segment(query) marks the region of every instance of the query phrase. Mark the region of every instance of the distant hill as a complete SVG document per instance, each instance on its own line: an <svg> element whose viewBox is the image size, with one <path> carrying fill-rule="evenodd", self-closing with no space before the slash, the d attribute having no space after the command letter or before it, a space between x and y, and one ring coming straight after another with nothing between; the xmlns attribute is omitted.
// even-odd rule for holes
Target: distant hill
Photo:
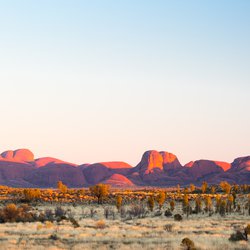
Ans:
<svg viewBox="0 0 250 250"><path fill-rule="evenodd" d="M46 157L35 159L33 153L27 149L19 149L13 151L11 149L0 154L0 185L6 185L16 187L39 187L43 188L50 187L56 187L57 181L61 180L65 184L70 187L85 187L101 183L106 183L116 187L147 186L159 186L166 187L178 185L184 186L190 184L201 185L204 180L211 184L216 184L222 181L228 181L229 183L244 184L250 184L250 156L236 158L232 163L208 160L200 160L192 161L182 166L179 161L176 155L168 152L160 152L153 150L146 151L143 155L141 161L134 167L124 162L104 162L78 165L50 157Z"/></svg>

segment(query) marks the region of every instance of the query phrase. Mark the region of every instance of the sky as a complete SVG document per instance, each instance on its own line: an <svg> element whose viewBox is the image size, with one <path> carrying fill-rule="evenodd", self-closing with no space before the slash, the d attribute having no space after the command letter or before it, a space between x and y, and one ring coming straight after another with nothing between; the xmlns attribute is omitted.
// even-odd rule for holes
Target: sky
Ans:
<svg viewBox="0 0 250 250"><path fill-rule="evenodd" d="M0 0L0 104L1 108L0 129L0 151L21 148L30 148L36 157L51 156L79 164L119 160L135 165L139 162L144 151L152 149L171 152L177 155L182 164L198 159L208 159L232 162L235 157L250 155L250 0L169 1L127 0L64 1L50 0L38 1Z"/></svg>

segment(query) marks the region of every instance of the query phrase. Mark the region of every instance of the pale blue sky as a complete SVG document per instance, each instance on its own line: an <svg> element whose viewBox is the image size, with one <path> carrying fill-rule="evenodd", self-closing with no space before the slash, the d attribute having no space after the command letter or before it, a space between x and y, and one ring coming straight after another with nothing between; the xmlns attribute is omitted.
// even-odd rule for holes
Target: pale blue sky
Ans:
<svg viewBox="0 0 250 250"><path fill-rule="evenodd" d="M0 142L1 151L23 147L32 149L37 157L50 155L66 160L78 163L114 160L122 160L134 165L139 161L143 152L148 149L165 150L175 153L183 164L190 160L203 158L227 161L231 162L237 156L250 155L250 14L250 1L213 0L201 1L117 1L0 1L0 55L1 119Z"/></svg>

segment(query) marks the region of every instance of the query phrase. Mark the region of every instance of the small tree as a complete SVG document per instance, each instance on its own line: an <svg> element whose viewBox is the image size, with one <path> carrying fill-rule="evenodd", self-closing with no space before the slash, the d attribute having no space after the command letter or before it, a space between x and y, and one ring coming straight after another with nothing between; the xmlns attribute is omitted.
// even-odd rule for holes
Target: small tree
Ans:
<svg viewBox="0 0 250 250"><path fill-rule="evenodd" d="M221 196L220 195L216 195L216 213L218 213L220 209L221 201Z"/></svg>
<svg viewBox="0 0 250 250"><path fill-rule="evenodd" d="M64 185L62 181L58 181L57 184L57 188L61 191L59 192L66 193L68 188L67 187L65 184Z"/></svg>
<svg viewBox="0 0 250 250"><path fill-rule="evenodd" d="M225 216L226 210L226 201L225 200L221 200L219 210L219 212L221 216Z"/></svg>
<svg viewBox="0 0 250 250"><path fill-rule="evenodd" d="M211 194L215 194L216 190L216 188L217 187L213 186L211 188Z"/></svg>
<svg viewBox="0 0 250 250"><path fill-rule="evenodd" d="M201 212L201 208L202 202L200 197L198 195L195 200L195 209L196 213L200 213Z"/></svg>
<svg viewBox="0 0 250 250"><path fill-rule="evenodd" d="M204 200L205 204L205 209L207 212L211 211L212 205L212 201L210 196L206 195Z"/></svg>
<svg viewBox="0 0 250 250"><path fill-rule="evenodd" d="M154 207L154 200L153 196L150 196L148 199L147 204L148 202L148 206L151 212L153 211Z"/></svg>
<svg viewBox="0 0 250 250"><path fill-rule="evenodd" d="M120 211L122 204L122 195L121 197L120 195L116 197L116 206L118 211Z"/></svg>
<svg viewBox="0 0 250 250"><path fill-rule="evenodd" d="M186 193L183 198L183 204L182 202L183 208L183 212L187 214L187 218L189 215L190 209L188 196Z"/></svg>
<svg viewBox="0 0 250 250"><path fill-rule="evenodd" d="M228 195L227 200L227 204L226 208L227 212L231 213L232 209L232 207L234 200L233 195Z"/></svg>
<svg viewBox="0 0 250 250"><path fill-rule="evenodd" d="M166 197L165 191L164 193L163 191L161 192L157 195L156 200L159 206L160 211L165 201Z"/></svg>
<svg viewBox="0 0 250 250"><path fill-rule="evenodd" d="M190 186L190 191L192 194L195 190L195 185L191 183Z"/></svg>
<svg viewBox="0 0 250 250"><path fill-rule="evenodd" d="M23 192L24 198L26 201L30 201L39 199L41 197L41 193L39 189L24 189Z"/></svg>
<svg viewBox="0 0 250 250"><path fill-rule="evenodd" d="M205 182L202 183L201 190L203 194L206 193L208 185L207 182L203 181Z"/></svg>
<svg viewBox="0 0 250 250"><path fill-rule="evenodd" d="M180 194L180 186L181 185L177 184L177 193Z"/></svg>
<svg viewBox="0 0 250 250"><path fill-rule="evenodd" d="M171 211L174 211L175 207L175 202L176 201L172 200L170 202L170 207Z"/></svg>
<svg viewBox="0 0 250 250"><path fill-rule="evenodd" d="M108 196L109 192L109 185L103 184L98 184L89 188L92 195L96 197L97 197L98 201L98 204L101 204L102 203L104 198Z"/></svg>
<svg viewBox="0 0 250 250"><path fill-rule="evenodd" d="M228 182L224 181L220 183L220 186L225 193L228 194L229 194L231 190L231 186Z"/></svg>

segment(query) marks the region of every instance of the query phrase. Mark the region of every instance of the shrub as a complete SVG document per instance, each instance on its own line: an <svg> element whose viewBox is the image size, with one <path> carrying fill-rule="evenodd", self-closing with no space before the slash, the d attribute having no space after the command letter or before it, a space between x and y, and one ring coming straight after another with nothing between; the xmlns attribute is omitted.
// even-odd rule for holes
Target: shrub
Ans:
<svg viewBox="0 0 250 250"><path fill-rule="evenodd" d="M56 218L57 217L62 219L65 218L66 212L63 208L59 206L60 207L56 207L54 213Z"/></svg>
<svg viewBox="0 0 250 250"><path fill-rule="evenodd" d="M172 212L170 210L166 210L164 214L166 217L171 217L172 216Z"/></svg>
<svg viewBox="0 0 250 250"><path fill-rule="evenodd" d="M56 233L54 233L50 235L49 238L49 239L54 240L58 240L59 238Z"/></svg>
<svg viewBox="0 0 250 250"><path fill-rule="evenodd" d="M114 217L114 209L113 211L112 207L105 207L104 210L104 215L107 220L110 216L112 216Z"/></svg>
<svg viewBox="0 0 250 250"><path fill-rule="evenodd" d="M35 220L36 218L35 214L29 211L32 209L26 204L22 204L22 205L18 207L14 204L12 204L14 203L6 205L3 209L0 210L0 221L1 223L10 222L31 222Z"/></svg>
<svg viewBox="0 0 250 250"><path fill-rule="evenodd" d="M220 181L220 186L225 193L228 194L229 194L231 190L231 186L228 182L224 181L222 181L221 183Z"/></svg>
<svg viewBox="0 0 250 250"><path fill-rule="evenodd" d="M46 221L45 224L45 228L48 229L52 228L54 226L52 222L50 221Z"/></svg>
<svg viewBox="0 0 250 250"><path fill-rule="evenodd" d="M172 224L168 224L164 226L164 229L168 232L173 232L174 225Z"/></svg>
<svg viewBox="0 0 250 250"><path fill-rule="evenodd" d="M90 217L93 218L94 216L97 212L98 211L94 210L95 209L91 207L90 210Z"/></svg>
<svg viewBox="0 0 250 250"><path fill-rule="evenodd" d="M172 200L170 202L170 207L171 211L174 211L175 207L175 202L176 201Z"/></svg>
<svg viewBox="0 0 250 250"><path fill-rule="evenodd" d="M38 200L41 196L41 191L38 189L25 189L23 190L24 200L27 201Z"/></svg>
<svg viewBox="0 0 250 250"><path fill-rule="evenodd" d="M20 211L18 209L15 204L12 203L12 204L5 205L7 206L3 208L3 212L2 214L4 223L5 222L15 222L18 216Z"/></svg>
<svg viewBox="0 0 250 250"><path fill-rule="evenodd" d="M226 201L225 200L221 200L219 207L219 212L221 216L225 216L226 210Z"/></svg>
<svg viewBox="0 0 250 250"><path fill-rule="evenodd" d="M98 220L100 221L97 221L95 225L96 229L104 229L106 226L105 222L102 220Z"/></svg>
<svg viewBox="0 0 250 250"><path fill-rule="evenodd" d="M162 212L159 210L155 212L154 215L156 217L158 217L162 215Z"/></svg>
<svg viewBox="0 0 250 250"><path fill-rule="evenodd" d="M195 213L197 213L197 214L201 212L202 202L200 197L198 195L195 200Z"/></svg>
<svg viewBox="0 0 250 250"><path fill-rule="evenodd" d="M152 212L154 208L154 199L151 195L148 199L147 203L150 210Z"/></svg>
<svg viewBox="0 0 250 250"><path fill-rule="evenodd" d="M163 191L161 192L157 195L156 200L158 204L160 211L165 201L166 197L165 191L164 193Z"/></svg>
<svg viewBox="0 0 250 250"><path fill-rule="evenodd" d="M250 224L248 224L244 230L245 235L247 240L248 240L248 236L250 233Z"/></svg>
<svg viewBox="0 0 250 250"><path fill-rule="evenodd" d="M205 182L202 183L201 190L203 194L206 193L208 185L207 182L203 181Z"/></svg>
<svg viewBox="0 0 250 250"><path fill-rule="evenodd" d="M45 220L52 221L54 220L54 215L52 210L50 209L46 209L44 214L45 216Z"/></svg>
<svg viewBox="0 0 250 250"><path fill-rule="evenodd" d="M234 232L236 233L231 234L230 239L229 237L229 241L240 241L245 240L246 242L247 238L246 235L243 233L239 231Z"/></svg>
<svg viewBox="0 0 250 250"><path fill-rule="evenodd" d="M102 203L104 198L107 196L108 196L110 187L108 186L110 185L102 184L98 184L89 188L92 195L96 197L97 197L98 201L98 204Z"/></svg>
<svg viewBox="0 0 250 250"><path fill-rule="evenodd" d="M118 211L120 211L122 204L122 195L121 197L120 195L116 197L116 206Z"/></svg>
<svg viewBox="0 0 250 250"><path fill-rule="evenodd" d="M129 215L133 218L134 217L142 218L146 217L147 212L145 208L142 203L138 203L140 204L132 204L129 209L128 211Z"/></svg>
<svg viewBox="0 0 250 250"><path fill-rule="evenodd" d="M175 214L174 216L174 220L177 221L182 221L183 218L182 217L180 214Z"/></svg>
<svg viewBox="0 0 250 250"><path fill-rule="evenodd" d="M72 217L69 218L69 219L72 224L74 227L75 228L76 228L80 227L79 223Z"/></svg>
<svg viewBox="0 0 250 250"><path fill-rule="evenodd" d="M65 184L64 185L62 181L58 181L57 184L57 188L61 191L59 192L66 193L68 189L68 188Z"/></svg>
<svg viewBox="0 0 250 250"><path fill-rule="evenodd" d="M182 246L187 250L195 250L195 246L193 241L192 240L188 238L184 238L181 243L181 247Z"/></svg>
<svg viewBox="0 0 250 250"><path fill-rule="evenodd" d="M121 206L120 213L121 218L125 218L126 216L126 210L123 206L122 208Z"/></svg>

